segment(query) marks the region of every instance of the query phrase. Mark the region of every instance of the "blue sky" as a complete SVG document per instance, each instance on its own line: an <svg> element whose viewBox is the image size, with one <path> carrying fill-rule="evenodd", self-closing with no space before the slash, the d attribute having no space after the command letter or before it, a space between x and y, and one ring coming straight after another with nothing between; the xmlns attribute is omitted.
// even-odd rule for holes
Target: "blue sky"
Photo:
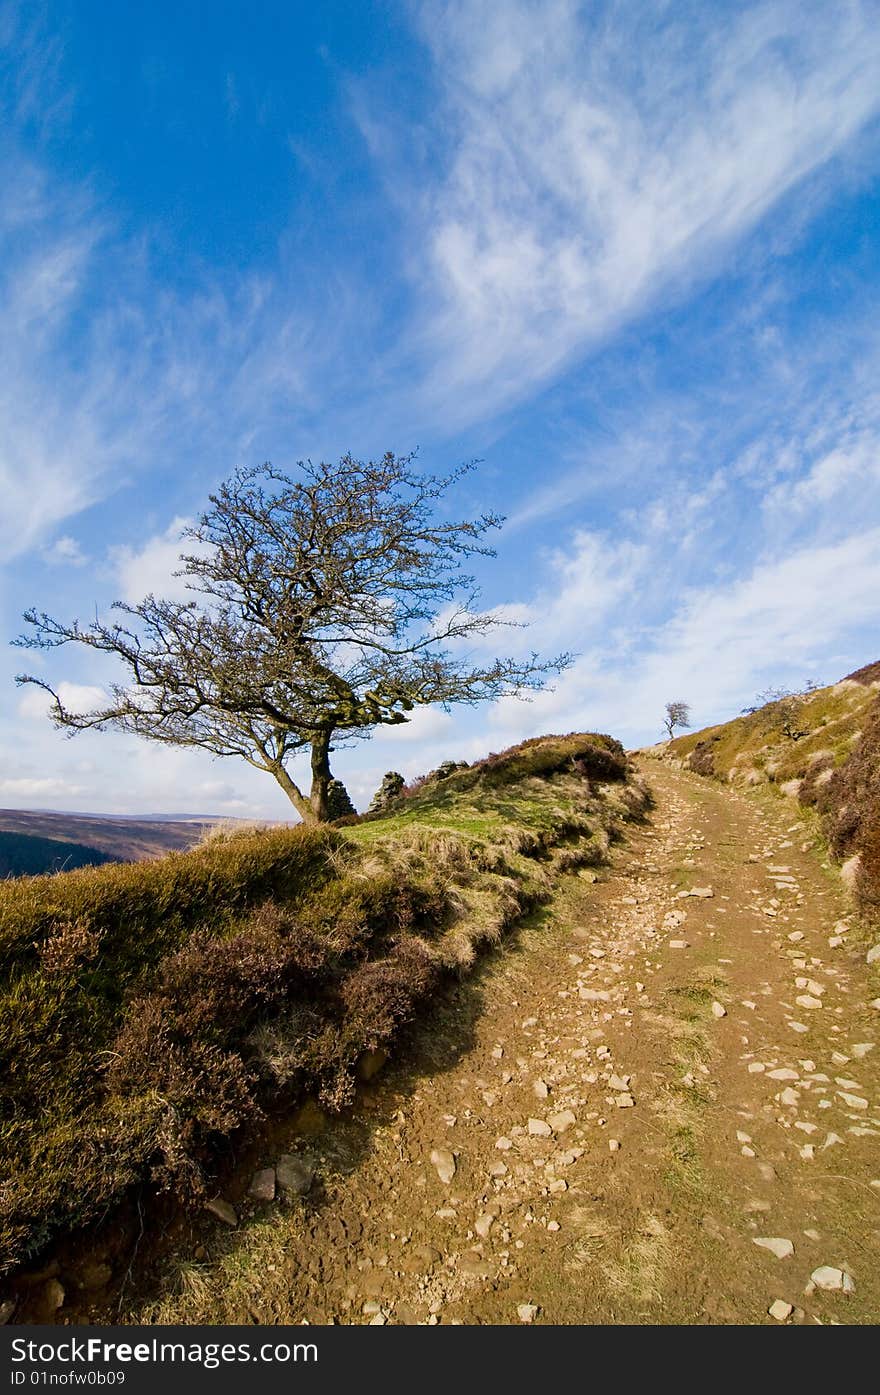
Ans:
<svg viewBox="0 0 880 1395"><path fill-rule="evenodd" d="M634 745L658 738L665 700L689 700L697 726L732 716L766 685L834 680L880 654L880 189L880 6L876 0L573 4L568 0L436 0L432 3L66 3L0 3L0 620L11 640L28 604L70 618L171 586L179 529L235 465L418 449L427 469L483 461L453 502L460 515L490 507L508 515L495 560L481 570L485 600L530 626L498 637L497 647L576 650L579 659L549 694L462 713L422 712L407 727L339 753L335 765L361 804L390 766L412 776L448 756L472 757L539 731L600 728ZM49 727L39 693L12 686L24 656L4 647L0 661L0 806L285 816L289 808L270 780L242 766L98 733L67 739ZM41 670L77 702L112 675L62 651Z"/></svg>

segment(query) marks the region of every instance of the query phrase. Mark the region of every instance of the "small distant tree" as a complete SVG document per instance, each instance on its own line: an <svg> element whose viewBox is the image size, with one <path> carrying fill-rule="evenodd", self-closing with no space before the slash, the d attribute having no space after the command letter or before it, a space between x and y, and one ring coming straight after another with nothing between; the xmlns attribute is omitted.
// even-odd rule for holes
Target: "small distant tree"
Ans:
<svg viewBox="0 0 880 1395"><path fill-rule="evenodd" d="M267 465L237 470L219 489L196 524L184 533L198 548L182 556L180 571L194 597L184 602L148 597L137 605L114 603L121 620L64 623L32 609L23 617L30 630L16 642L27 649L49 650L70 644L117 658L126 670L125 682L110 687L108 702L87 713L73 712L46 680L27 673L16 681L44 688L52 697L51 718L68 731L113 728L173 746L202 748L217 756L237 756L274 777L306 822L328 819L333 749L380 726L402 724L417 705L479 702L537 689L571 657L473 660L462 642L483 637L502 622L479 609L479 594L464 565L470 557L495 555L482 539L504 521L494 513L459 522L437 513L444 494L474 466L468 464L443 477L416 473L412 456L387 455L366 463L347 455L336 464L300 463L296 478ZM288 763L301 750L310 752L311 788L307 795L294 781Z"/></svg>
<svg viewBox="0 0 880 1395"><path fill-rule="evenodd" d="M690 705L680 701L666 703L664 723L663 724L670 740L672 739L676 727L685 728L690 728Z"/></svg>

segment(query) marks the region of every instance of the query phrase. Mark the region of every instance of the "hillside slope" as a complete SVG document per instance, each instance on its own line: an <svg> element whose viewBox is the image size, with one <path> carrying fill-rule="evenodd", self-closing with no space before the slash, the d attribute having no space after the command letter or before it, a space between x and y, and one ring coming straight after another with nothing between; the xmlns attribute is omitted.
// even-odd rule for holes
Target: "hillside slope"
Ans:
<svg viewBox="0 0 880 1395"><path fill-rule="evenodd" d="M645 810L647 799L617 742L590 735L543 739L444 782L429 781L386 817L343 829L305 827L221 834L193 851L134 865L117 865L0 884L0 1006L5 1024L0 1053L0 1243L7 1268L42 1251L52 1235L104 1213L134 1184L149 1181L189 1202L205 1201L226 1142L310 1092L331 1110L351 1101L355 1069L364 1053L387 1047L451 972L460 974L524 912L546 900L565 871L603 862L616 829Z"/></svg>
<svg viewBox="0 0 880 1395"><path fill-rule="evenodd" d="M222 1185L234 1228L205 1211L167 1229L164 1250L141 1240L135 1276L123 1285L138 1238L137 1219L124 1237L107 1224L83 1248L58 1251L68 1320L96 1322L121 1312L129 1321L347 1324L450 1323L873 1323L880 1309L877 1142L880 1131L879 982L852 928L839 879L827 877L785 803L763 791L745 794L655 761L644 766L657 798L649 819L623 823L600 870L554 878L553 894L482 959L473 974L445 978L385 1070L361 1087L358 1109L333 1118L313 1102L251 1141ZM87 1287L96 1272L112 1276L103 1292ZM295 1193L287 1186L291 1172L304 1180Z"/></svg>
<svg viewBox="0 0 880 1395"><path fill-rule="evenodd" d="M841 865L862 912L871 920L880 919L880 662L862 668L836 684L769 703L748 715L680 737L652 751L699 774L746 786L768 786L797 801L803 810L815 810L832 854Z"/></svg>
<svg viewBox="0 0 880 1395"><path fill-rule="evenodd" d="M18 833L0 831L0 878L36 875L72 870L80 866L99 865L110 860L109 856L93 847L71 842Z"/></svg>

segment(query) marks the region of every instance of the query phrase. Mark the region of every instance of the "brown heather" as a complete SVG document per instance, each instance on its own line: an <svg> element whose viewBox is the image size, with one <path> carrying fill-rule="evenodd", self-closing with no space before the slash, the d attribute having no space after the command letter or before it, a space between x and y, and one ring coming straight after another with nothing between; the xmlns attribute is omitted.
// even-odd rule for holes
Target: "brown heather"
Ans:
<svg viewBox="0 0 880 1395"><path fill-rule="evenodd" d="M204 1197L221 1144L242 1127L310 1092L334 1109L351 1101L357 1061L364 1050L388 1045L445 974L467 972L481 947L495 942L523 912L547 897L561 872L602 860L618 823L641 814L648 797L629 777L622 748L609 738L572 736L529 742L402 799L384 818L364 820L344 832L325 827L244 830L154 862L100 867L0 884L0 1251L4 1270L36 1255L53 1235L102 1214L136 1183L171 1189L188 1203Z"/></svg>

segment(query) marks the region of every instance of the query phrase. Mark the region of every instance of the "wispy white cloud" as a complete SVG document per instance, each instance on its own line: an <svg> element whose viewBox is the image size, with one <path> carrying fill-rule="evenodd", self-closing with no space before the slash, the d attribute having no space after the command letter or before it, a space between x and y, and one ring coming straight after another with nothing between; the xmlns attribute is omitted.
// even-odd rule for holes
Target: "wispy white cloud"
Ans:
<svg viewBox="0 0 880 1395"><path fill-rule="evenodd" d="M538 694L528 707L509 699L496 704L491 720L511 740L556 726L561 716L569 728L613 727L615 734L638 743L650 739L652 712L659 723L665 701L676 697L691 703L698 726L729 717L768 682L797 684L809 676L830 683L842 674L816 671L828 652L852 652L854 662L873 658L862 647L864 634L880 633L880 530L877 526L828 545L806 544L783 556L758 561L739 579L692 589L673 604L667 618L650 626L638 623L642 605L636 592L628 605L617 605L609 623L584 628L584 649L572 669L561 677L552 692ZM624 544L622 566L629 550ZM609 558L614 545L606 544Z"/></svg>
<svg viewBox="0 0 880 1395"><path fill-rule="evenodd" d="M42 559L51 565L81 567L87 564L90 559L83 551L78 541L70 535L61 535L50 544L42 549Z"/></svg>
<svg viewBox="0 0 880 1395"><path fill-rule="evenodd" d="M418 343L427 364L422 404L466 421L508 405L552 377L571 356L595 345L674 283L687 284L717 266L720 253L756 225L770 207L844 148L880 107L880 24L872 1L836 7L779 0L739 7L706 7L693 4L583 7L567 0L534 6L522 0L451 0L422 7L422 30L435 61L444 125L453 153L446 157L445 174L420 192L427 263L414 256L416 275L430 278L432 315Z"/></svg>
<svg viewBox="0 0 880 1395"><path fill-rule="evenodd" d="M187 590L184 578L174 575L181 567L181 553L195 551L194 547L184 542L181 535L190 520L176 516L163 532L146 540L141 547L121 545L110 548L110 560L116 575L119 599L131 604L137 604L149 594L172 600L192 599L192 593Z"/></svg>

